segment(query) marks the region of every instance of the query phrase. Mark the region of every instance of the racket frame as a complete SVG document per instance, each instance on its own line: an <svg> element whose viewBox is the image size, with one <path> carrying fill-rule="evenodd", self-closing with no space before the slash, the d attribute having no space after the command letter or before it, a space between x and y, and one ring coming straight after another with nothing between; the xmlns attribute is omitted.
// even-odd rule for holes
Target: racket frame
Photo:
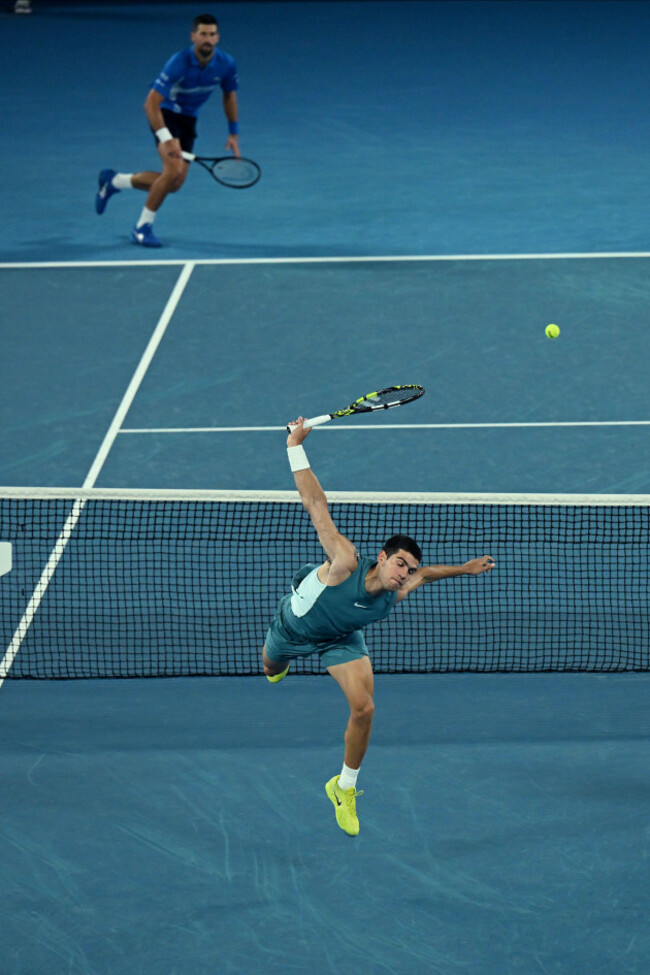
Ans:
<svg viewBox="0 0 650 975"><path fill-rule="evenodd" d="M345 409L326 414L302 421L305 429L319 426L339 417L372 412L404 405L422 396L425 391L422 386L414 385L402 385L389 387L363 396L354 401L350 406ZM406 389L414 391L408 398L400 398L392 402L371 404L371 398ZM290 424L286 427L289 432L295 424Z"/></svg>
<svg viewBox="0 0 650 975"><path fill-rule="evenodd" d="M225 156L219 157L202 157L183 150L182 155L187 162L196 162L200 165L221 185L234 189L243 189L248 188L256 184L259 180L261 176L261 168L254 160L244 157ZM236 159L251 166L256 170L256 177L245 183L237 184L225 181L219 178L214 169L215 164L225 161L231 161Z"/></svg>

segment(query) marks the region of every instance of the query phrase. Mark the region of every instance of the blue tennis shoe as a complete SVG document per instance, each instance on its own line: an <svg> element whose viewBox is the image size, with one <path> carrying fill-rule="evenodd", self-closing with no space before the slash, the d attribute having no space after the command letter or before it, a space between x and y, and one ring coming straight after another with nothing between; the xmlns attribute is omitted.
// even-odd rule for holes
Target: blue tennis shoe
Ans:
<svg viewBox="0 0 650 975"><path fill-rule="evenodd" d="M130 237L131 241L142 246L149 247L161 247L162 243L153 232L153 227L151 223L146 223L132 229Z"/></svg>
<svg viewBox="0 0 650 975"><path fill-rule="evenodd" d="M120 191L113 186L111 181L117 172L111 169L103 169L100 173L98 179L99 189L96 195L95 202L95 207L97 214L102 215L110 197Z"/></svg>

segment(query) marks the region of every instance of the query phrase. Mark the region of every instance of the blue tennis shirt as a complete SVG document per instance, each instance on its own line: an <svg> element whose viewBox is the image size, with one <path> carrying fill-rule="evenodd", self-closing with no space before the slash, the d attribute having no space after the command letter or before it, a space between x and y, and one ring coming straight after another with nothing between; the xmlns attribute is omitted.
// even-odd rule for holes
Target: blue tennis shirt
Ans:
<svg viewBox="0 0 650 975"><path fill-rule="evenodd" d="M176 113L197 117L200 108L217 87L226 92L236 91L238 87L237 69L234 59L226 53L216 50L213 59L202 69L191 46L171 56L154 82L152 87L164 96L162 107Z"/></svg>

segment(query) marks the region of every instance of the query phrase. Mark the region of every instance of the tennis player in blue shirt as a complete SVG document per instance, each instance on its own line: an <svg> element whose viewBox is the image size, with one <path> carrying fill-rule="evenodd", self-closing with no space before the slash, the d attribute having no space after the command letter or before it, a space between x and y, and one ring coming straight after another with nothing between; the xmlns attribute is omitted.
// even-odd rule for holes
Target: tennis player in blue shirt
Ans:
<svg viewBox="0 0 650 975"><path fill-rule="evenodd" d="M233 57L216 49L219 41L218 23L212 15L204 14L194 18L190 46L170 58L154 82L145 101L144 109L151 129L154 134L162 164L162 172L144 171L133 174L104 169L99 173L99 188L95 202L96 213L102 215L111 196L123 189L133 188L146 191L148 195L145 207L131 233L131 241L144 247L160 247L162 242L154 235L153 226L157 212L169 193L176 193L185 181L190 164L182 157L182 151L192 152L196 134L196 122L200 108L217 88L221 88L223 105L228 125L228 137L225 145L236 157L240 156L238 137L237 69Z"/></svg>
<svg viewBox="0 0 650 975"><path fill-rule="evenodd" d="M291 594L283 597L268 630L262 656L264 671L269 681L277 683L287 674L292 659L318 654L331 675L340 685L348 702L350 713L344 740L345 748L342 772L326 782L325 791L334 805L338 824L348 835L359 834L359 822L356 810L357 778L369 741L374 711L372 668L362 631L365 626L385 618L398 603L422 584L465 574L477 575L491 571L495 564L490 555L476 558L457 566L439 565L421 566L421 552L417 543L406 535L396 535L389 539L375 560L359 555L353 543L338 531L329 513L326 496L310 466L302 443L309 432L301 417L292 427L287 443L289 461L303 505L310 517L326 556L324 564L304 566L293 579Z"/></svg>

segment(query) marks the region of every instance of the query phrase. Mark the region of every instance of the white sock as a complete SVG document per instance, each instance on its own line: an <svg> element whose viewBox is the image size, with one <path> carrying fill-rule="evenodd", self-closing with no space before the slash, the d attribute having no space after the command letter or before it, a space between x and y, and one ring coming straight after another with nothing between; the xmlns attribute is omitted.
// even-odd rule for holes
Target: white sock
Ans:
<svg viewBox="0 0 650 975"><path fill-rule="evenodd" d="M357 779L360 769L350 769L344 762L338 784L341 789L345 791L352 787L356 787Z"/></svg>
<svg viewBox="0 0 650 975"><path fill-rule="evenodd" d="M111 181L111 185L116 189L121 190L129 188L132 188L132 174L116 173Z"/></svg>
<svg viewBox="0 0 650 975"><path fill-rule="evenodd" d="M155 220L156 212L148 209L145 206L135 227L140 227L145 224L153 224L154 220Z"/></svg>

